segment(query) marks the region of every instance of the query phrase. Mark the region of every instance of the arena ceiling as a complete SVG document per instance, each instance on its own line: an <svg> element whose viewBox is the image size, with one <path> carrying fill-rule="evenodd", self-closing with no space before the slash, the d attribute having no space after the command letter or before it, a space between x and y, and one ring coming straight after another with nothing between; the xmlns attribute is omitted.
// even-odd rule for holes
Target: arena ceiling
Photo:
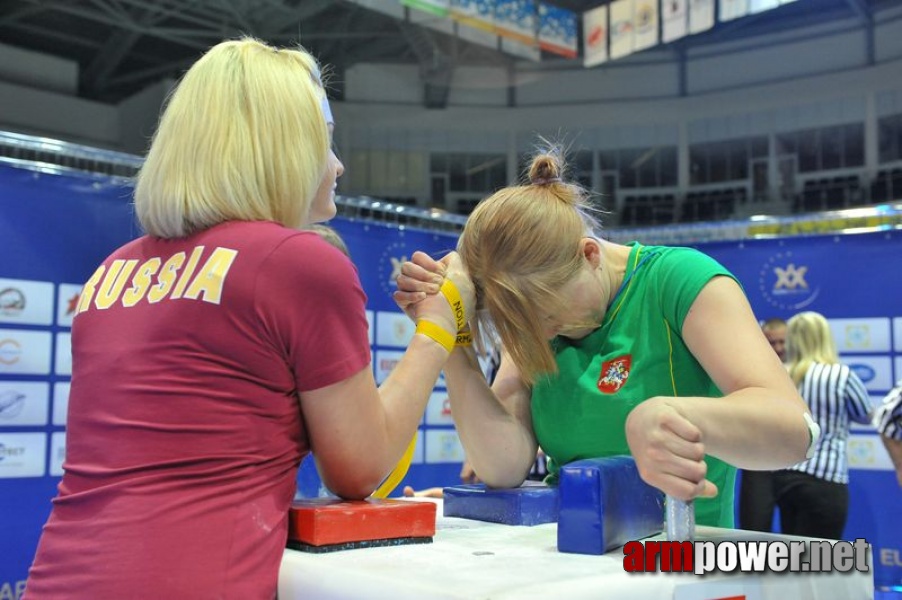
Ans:
<svg viewBox="0 0 902 600"><path fill-rule="evenodd" d="M443 86L447 86L454 68L463 65L507 66L516 69L581 69L580 62L545 55L540 63L526 64L512 56L375 11L348 0L1 0L0 5L0 43L74 60L79 64L78 97L113 104L161 79L178 77L204 50L223 39L247 33L278 45L301 43L334 71L335 94L341 98L341 72L359 62L418 64L421 80L434 88L433 101L441 104ZM899 0L799 0L775 9L719 25L708 32L687 37L664 48L674 61L685 60L687 48L734 39L754 40L768 33L834 21L854 24L873 35L874 12ZM552 4L580 13L610 0L547 0ZM368 0L374 2L397 4L397 0Z"/></svg>

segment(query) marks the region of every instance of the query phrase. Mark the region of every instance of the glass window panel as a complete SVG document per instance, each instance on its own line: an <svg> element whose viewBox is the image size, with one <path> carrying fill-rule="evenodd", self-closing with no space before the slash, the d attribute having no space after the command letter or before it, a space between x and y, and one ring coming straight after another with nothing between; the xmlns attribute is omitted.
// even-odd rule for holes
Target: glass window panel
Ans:
<svg viewBox="0 0 902 600"><path fill-rule="evenodd" d="M845 167L858 166L864 166L864 128L863 124L852 124L844 126L844 158L843 162Z"/></svg>
<svg viewBox="0 0 902 600"><path fill-rule="evenodd" d="M592 151L586 150L580 150L573 155L570 167L571 166L574 172L587 172L591 173L592 169Z"/></svg>
<svg viewBox="0 0 902 600"><path fill-rule="evenodd" d="M878 134L879 162L889 162L897 159L899 154L897 144L898 120L894 117L889 117L880 120L878 124Z"/></svg>
<svg viewBox="0 0 902 600"><path fill-rule="evenodd" d="M750 147L749 149L751 158L758 158L767 157L769 153L768 150L768 136L756 136L751 138L750 139Z"/></svg>
<svg viewBox="0 0 902 600"><path fill-rule="evenodd" d="M798 146L798 137L797 133L780 134L776 138L776 151L777 155L792 154L796 153Z"/></svg>
<svg viewBox="0 0 902 600"><path fill-rule="evenodd" d="M798 132L798 144L797 151L799 162L799 172L808 172L820 170L821 166L820 161L820 150L818 130L807 130Z"/></svg>
<svg viewBox="0 0 902 600"><path fill-rule="evenodd" d="M467 179L466 171L467 167L466 155L460 154L448 154L449 191L457 192L466 191Z"/></svg>
<svg viewBox="0 0 902 600"><path fill-rule="evenodd" d="M666 148L661 148L659 154L659 184L662 186L673 186L677 185L678 176L677 157L677 149L674 147L668 147Z"/></svg>
<svg viewBox="0 0 902 600"><path fill-rule="evenodd" d="M619 153L616 151L607 150L605 151L599 151L598 156L599 167L602 171L606 170L615 171L619 169Z"/></svg>
<svg viewBox="0 0 902 600"><path fill-rule="evenodd" d="M835 169L843 167L843 127L837 127L821 128L820 133L821 163L821 169Z"/></svg>
<svg viewBox="0 0 902 600"><path fill-rule="evenodd" d="M707 183L709 182L708 169L708 149L707 145L699 144L690 147L690 183L694 185Z"/></svg>
<svg viewBox="0 0 902 600"><path fill-rule="evenodd" d="M635 188L638 184L637 172L634 166L643 151L639 149L624 149L619 151L619 162L620 166L619 173L620 178L619 182L621 188Z"/></svg>
<svg viewBox="0 0 902 600"><path fill-rule="evenodd" d="M658 148L652 148L644 151L634 163L637 173L638 187L656 187L659 185L658 180Z"/></svg>
<svg viewBox="0 0 902 600"><path fill-rule="evenodd" d="M728 177L728 145L724 143L711 144L712 147L709 156L709 179L711 183L726 181Z"/></svg>
<svg viewBox="0 0 902 600"><path fill-rule="evenodd" d="M729 159L727 180L738 180L747 179L748 175L749 147L748 140L737 140L726 143L726 149Z"/></svg>

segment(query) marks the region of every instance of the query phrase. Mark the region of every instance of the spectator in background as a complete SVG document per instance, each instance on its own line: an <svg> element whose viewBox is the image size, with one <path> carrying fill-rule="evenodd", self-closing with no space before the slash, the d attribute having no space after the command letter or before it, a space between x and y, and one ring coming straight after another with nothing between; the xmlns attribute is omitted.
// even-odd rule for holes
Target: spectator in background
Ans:
<svg viewBox="0 0 902 600"><path fill-rule="evenodd" d="M894 465L898 482L902 487L902 379L895 386L875 412L873 422L879 433L882 441Z"/></svg>
<svg viewBox="0 0 902 600"><path fill-rule="evenodd" d="M840 363L834 340L827 319L817 312L802 312L789 319L787 329L787 365L790 375L810 408L812 416L822 429L811 458L792 467L774 472L774 492L780 512L781 531L786 534L833 539L841 539L847 516L849 498L848 485L847 442L851 420L869 424L872 405L864 384L849 367Z"/></svg>
<svg viewBox="0 0 902 600"><path fill-rule="evenodd" d="M773 473L769 471L757 471L743 470L741 475L739 505L739 527L745 530L771 532L776 504L773 486ZM772 318L765 321L762 325L762 331L781 361L785 361L786 323L782 318Z"/></svg>
<svg viewBox="0 0 902 600"><path fill-rule="evenodd" d="M772 318L765 321L762 325L762 330L769 343L782 362L786 362L786 348L787 322L780 318Z"/></svg>

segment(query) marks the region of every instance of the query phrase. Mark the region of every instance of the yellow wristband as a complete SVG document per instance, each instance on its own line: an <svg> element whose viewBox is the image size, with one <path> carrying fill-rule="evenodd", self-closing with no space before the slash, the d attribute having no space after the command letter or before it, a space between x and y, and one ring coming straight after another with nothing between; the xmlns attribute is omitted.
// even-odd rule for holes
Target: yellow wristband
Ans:
<svg viewBox="0 0 902 600"><path fill-rule="evenodd" d="M449 303L455 318L458 333L466 327L466 320L465 309L459 292L455 284L446 276L440 290Z"/></svg>
<svg viewBox="0 0 902 600"><path fill-rule="evenodd" d="M465 331L457 334L455 344L457 346L472 346L472 335L470 331Z"/></svg>
<svg viewBox="0 0 902 600"><path fill-rule="evenodd" d="M438 343L450 353L453 351L455 343L455 336L436 324L432 322L424 320L417 321L415 332L426 336Z"/></svg>

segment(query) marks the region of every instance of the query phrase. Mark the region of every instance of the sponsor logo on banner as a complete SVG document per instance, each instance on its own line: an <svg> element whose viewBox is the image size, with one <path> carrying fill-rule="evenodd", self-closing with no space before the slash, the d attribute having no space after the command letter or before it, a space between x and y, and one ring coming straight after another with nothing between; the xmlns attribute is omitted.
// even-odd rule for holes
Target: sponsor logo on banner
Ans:
<svg viewBox="0 0 902 600"><path fill-rule="evenodd" d="M0 381L0 427L11 426L42 426L47 425L49 398L49 384L44 382Z"/></svg>
<svg viewBox="0 0 902 600"><path fill-rule="evenodd" d="M388 294L390 294L397 290L396 278L400 275L403 263L408 260L412 252L408 250L406 242L396 242L389 245L383 252L380 258L378 268L381 288Z"/></svg>
<svg viewBox="0 0 902 600"><path fill-rule="evenodd" d="M712 28L714 24L714 0L691 0L689 15L689 29L692 34L698 33Z"/></svg>
<svg viewBox="0 0 902 600"><path fill-rule="evenodd" d="M11 478L40 477L45 475L46 440L47 436L43 433L0 433L0 478Z"/></svg>
<svg viewBox="0 0 902 600"><path fill-rule="evenodd" d="M46 375L50 373L51 344L51 332L4 329L0 329L0 374L23 374Z"/></svg>
<svg viewBox="0 0 902 600"><path fill-rule="evenodd" d="M800 310L806 308L816 300L820 292L820 286L812 286L809 281L809 267L793 257L793 252L778 252L769 258L762 266L759 272L759 289L764 299L773 306L787 310Z"/></svg>
<svg viewBox="0 0 902 600"><path fill-rule="evenodd" d="M686 4L687 0L664 0L661 5L663 25L662 28L662 42L667 43L686 36L687 31L687 15L688 13Z"/></svg>
<svg viewBox="0 0 902 600"><path fill-rule="evenodd" d="M448 463L463 462L465 455L456 430L452 429L431 429L426 431L426 442L425 463Z"/></svg>
<svg viewBox="0 0 902 600"><path fill-rule="evenodd" d="M653 2L646 0L634 0L634 19L635 23L634 44L634 50L637 51L651 47L658 43L658 8L657 1Z"/></svg>
<svg viewBox="0 0 902 600"><path fill-rule="evenodd" d="M609 5L610 26L609 30L610 42L610 58L620 58L630 54L634 51L634 29L633 0L616 0Z"/></svg>
<svg viewBox="0 0 902 600"><path fill-rule="evenodd" d="M884 446L877 435L865 433L851 433L848 439L847 446L848 467L852 469L873 470L894 470L892 462Z"/></svg>
<svg viewBox="0 0 902 600"><path fill-rule="evenodd" d="M375 354L376 372L376 380L378 384L384 382L400 360L404 353L400 351L377 350Z"/></svg>
<svg viewBox="0 0 902 600"><path fill-rule="evenodd" d="M577 44L577 31L576 14L572 11L551 5L544 2L539 2L538 7L539 21L538 34L539 44L542 49L552 53L570 58L576 58L578 53Z"/></svg>
<svg viewBox="0 0 902 600"><path fill-rule="evenodd" d="M848 365L851 370L860 378L869 392L883 392L887 391L892 387L891 364L891 359L887 356L841 356L842 362Z"/></svg>
<svg viewBox="0 0 902 600"><path fill-rule="evenodd" d="M82 286L73 284L61 284L58 286L57 307L57 325L65 327L71 327L73 317L77 312Z"/></svg>
<svg viewBox="0 0 902 600"><path fill-rule="evenodd" d="M19 362L21 355L21 345L17 340L10 338L0 339L0 364L7 365L14 365Z"/></svg>
<svg viewBox="0 0 902 600"><path fill-rule="evenodd" d="M604 63L608 58L608 33L607 29L608 15L608 7L604 5L587 11L583 15L583 26L584 30L583 43L584 66L589 67Z"/></svg>
<svg viewBox="0 0 902 600"><path fill-rule="evenodd" d="M454 423L451 415L450 402L447 392L441 391L432 394L427 405L425 420L427 425L453 425Z"/></svg>
<svg viewBox="0 0 902 600"><path fill-rule="evenodd" d="M884 566L897 567L902 567L902 548L880 548L880 564Z"/></svg>
<svg viewBox="0 0 902 600"><path fill-rule="evenodd" d="M409 343L415 332L415 325L406 314L399 312L390 312L378 311L376 314L376 322L377 326L376 343L380 346L406 347Z"/></svg>
<svg viewBox="0 0 902 600"><path fill-rule="evenodd" d="M53 309L53 284L46 282L0 278L0 322L36 325L52 325Z"/></svg>
<svg viewBox="0 0 902 600"><path fill-rule="evenodd" d="M849 368L857 375L859 379L867 385L868 382L873 381L877 374L877 372L869 365L860 365L852 364Z"/></svg>
<svg viewBox="0 0 902 600"><path fill-rule="evenodd" d="M63 476L63 463L65 459L66 447L66 432L55 432L51 434L49 469L50 476Z"/></svg>
<svg viewBox="0 0 902 600"><path fill-rule="evenodd" d="M17 317L25 310L26 299L24 294L20 289L12 287L8 287L0 290L0 315L7 317Z"/></svg>
<svg viewBox="0 0 902 600"><path fill-rule="evenodd" d="M6 390L0 390L0 423L7 421L12 421L20 415L25 405L26 395L14 389L8 389Z"/></svg>
<svg viewBox="0 0 902 600"><path fill-rule="evenodd" d="M874 379L877 374L871 366L862 364L851 364L850 369L866 384Z"/></svg>
<svg viewBox="0 0 902 600"><path fill-rule="evenodd" d="M889 352L891 347L890 336L890 322L888 318L852 318L848 319L829 319L830 327L836 342L837 349L840 353L847 352Z"/></svg>

